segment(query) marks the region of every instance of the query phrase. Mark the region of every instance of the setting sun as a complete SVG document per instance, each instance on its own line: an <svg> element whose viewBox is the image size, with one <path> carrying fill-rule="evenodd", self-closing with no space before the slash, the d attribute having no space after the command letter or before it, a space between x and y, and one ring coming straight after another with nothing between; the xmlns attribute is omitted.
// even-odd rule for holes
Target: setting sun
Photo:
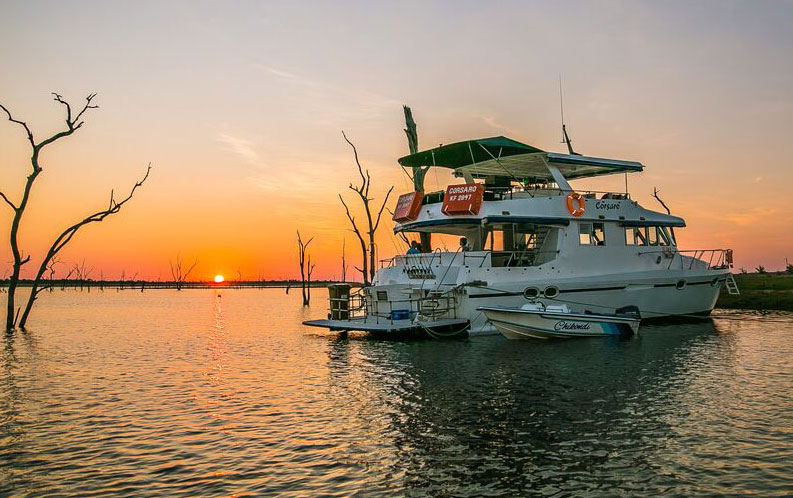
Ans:
<svg viewBox="0 0 793 498"><path fill-rule="evenodd" d="M224 280L224 276L219 274L214 277L214 282L217 283L222 283Z"/></svg>

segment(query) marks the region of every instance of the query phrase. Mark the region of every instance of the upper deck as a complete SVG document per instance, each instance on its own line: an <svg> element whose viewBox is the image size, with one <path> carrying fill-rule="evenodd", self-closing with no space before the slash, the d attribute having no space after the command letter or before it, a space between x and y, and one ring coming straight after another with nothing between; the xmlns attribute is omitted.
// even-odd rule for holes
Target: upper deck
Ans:
<svg viewBox="0 0 793 498"><path fill-rule="evenodd" d="M477 185L475 208L463 213L450 213L446 208L446 191L432 192L424 195L420 206L407 217L395 217L395 232L421 231L464 235L473 228L508 223L559 226L569 225L572 220L614 221L626 226L652 226L684 227L686 222L681 218L645 209L631 199L627 192L575 192L568 180L623 173L643 171L643 166L640 162L589 157L580 155L551 153L504 137L493 137L455 143L416 153L399 159L402 166L434 166L454 169L455 175L464 177L469 186ZM581 196L572 201L570 195Z"/></svg>
<svg viewBox="0 0 793 498"><path fill-rule="evenodd" d="M630 172L642 172L643 166L640 162L600 158L571 154L547 152L540 149L505 137L500 136L455 143L416 153L401 158L397 161L403 166L415 167L424 166L441 167L453 169L456 176L468 179L479 178L491 179L497 184L500 178L525 184L540 184L555 183L562 187L567 186L565 180L570 180Z"/></svg>
<svg viewBox="0 0 793 498"><path fill-rule="evenodd" d="M394 232L410 232L417 231L459 234L470 228L501 223L516 223L557 226L568 226L572 220L587 221L613 221L625 226L654 226L685 227L685 221L681 218L645 209L625 193L597 192L580 192L585 212L579 216L575 216L569 211L567 203L568 191L556 188L533 190L485 191L484 202L476 214L464 215L449 215L442 212L444 192L436 192L426 195L416 219L395 224Z"/></svg>

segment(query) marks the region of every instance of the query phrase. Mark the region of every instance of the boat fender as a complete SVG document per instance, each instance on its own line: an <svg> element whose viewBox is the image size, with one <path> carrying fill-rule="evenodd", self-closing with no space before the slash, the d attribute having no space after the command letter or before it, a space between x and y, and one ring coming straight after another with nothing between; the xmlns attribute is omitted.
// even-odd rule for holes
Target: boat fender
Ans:
<svg viewBox="0 0 793 498"><path fill-rule="evenodd" d="M567 197L566 201L568 210L573 217L578 217L582 216L585 212L585 200L579 193L575 192L571 192Z"/></svg>

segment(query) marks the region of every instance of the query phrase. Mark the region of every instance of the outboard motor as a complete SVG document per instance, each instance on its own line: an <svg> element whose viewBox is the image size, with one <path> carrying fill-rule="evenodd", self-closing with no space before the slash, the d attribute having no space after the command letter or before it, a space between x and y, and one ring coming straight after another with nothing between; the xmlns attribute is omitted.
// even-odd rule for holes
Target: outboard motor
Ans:
<svg viewBox="0 0 793 498"><path fill-rule="evenodd" d="M641 320L641 315L638 307L634 305L630 305L622 307L615 310L615 315L627 315L635 317Z"/></svg>

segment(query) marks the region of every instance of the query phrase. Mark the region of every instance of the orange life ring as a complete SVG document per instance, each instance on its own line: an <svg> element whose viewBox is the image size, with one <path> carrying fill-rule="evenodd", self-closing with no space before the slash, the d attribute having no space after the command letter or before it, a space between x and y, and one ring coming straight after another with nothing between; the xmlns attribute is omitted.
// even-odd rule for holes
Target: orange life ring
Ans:
<svg viewBox="0 0 793 498"><path fill-rule="evenodd" d="M573 192L568 195L566 200L567 204L568 212L575 217L579 217L583 215L585 211L585 200L578 192ZM574 202L576 203L577 207L574 208Z"/></svg>

